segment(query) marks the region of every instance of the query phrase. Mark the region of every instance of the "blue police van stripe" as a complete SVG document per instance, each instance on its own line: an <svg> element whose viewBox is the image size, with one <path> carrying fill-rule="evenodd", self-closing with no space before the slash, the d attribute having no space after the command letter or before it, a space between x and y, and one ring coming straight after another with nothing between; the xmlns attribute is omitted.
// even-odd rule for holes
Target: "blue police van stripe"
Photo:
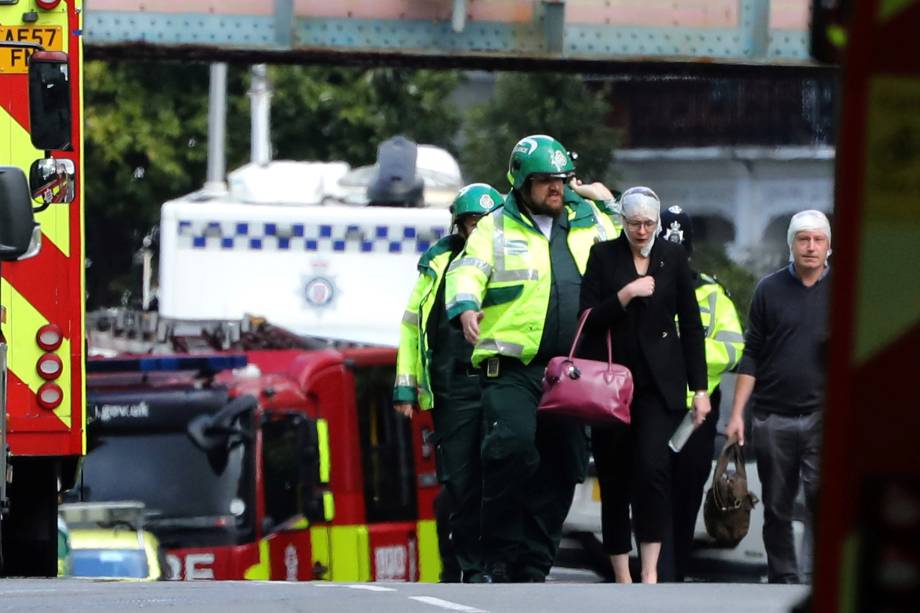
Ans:
<svg viewBox="0 0 920 613"><path fill-rule="evenodd" d="M207 221L179 220L178 225L178 243L180 248L189 248L197 250L230 250L283 251L377 253L382 252L396 254L424 253L449 230L446 226L431 226L427 227L343 224L339 225L268 222Z"/></svg>

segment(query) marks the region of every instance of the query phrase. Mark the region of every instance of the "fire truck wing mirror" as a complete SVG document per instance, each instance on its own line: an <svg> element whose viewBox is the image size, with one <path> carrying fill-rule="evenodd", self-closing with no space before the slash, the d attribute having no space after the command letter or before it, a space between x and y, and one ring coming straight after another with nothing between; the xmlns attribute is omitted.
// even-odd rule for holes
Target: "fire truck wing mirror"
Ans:
<svg viewBox="0 0 920 613"><path fill-rule="evenodd" d="M31 134L31 141L34 147L41 150L71 150L72 115L71 110L71 95L68 60L67 54L59 51L35 51L29 58L29 103Z"/></svg>
<svg viewBox="0 0 920 613"><path fill-rule="evenodd" d="M253 411L257 406L257 399L250 395L243 395L232 400L217 413L212 415L201 415L191 420L187 427L187 433L193 444L206 453L210 464L215 473L221 473L226 464L231 445L242 440L248 441L252 439L252 433L234 422L245 413Z"/></svg>
<svg viewBox="0 0 920 613"><path fill-rule="evenodd" d="M66 159L46 158L34 161L30 170L29 182L33 200L41 204L40 211L52 204L73 202L75 195L75 166L72 160Z"/></svg>
<svg viewBox="0 0 920 613"><path fill-rule="evenodd" d="M25 258L35 254L40 246L40 230L35 222L29 196L28 183L21 169L14 167L0 167L0 261L12 261Z"/></svg>

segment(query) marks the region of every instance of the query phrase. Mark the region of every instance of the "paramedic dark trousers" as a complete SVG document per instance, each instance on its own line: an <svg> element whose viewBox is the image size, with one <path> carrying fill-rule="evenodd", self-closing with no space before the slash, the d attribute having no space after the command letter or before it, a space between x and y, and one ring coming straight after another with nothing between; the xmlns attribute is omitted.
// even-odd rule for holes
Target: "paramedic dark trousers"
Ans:
<svg viewBox="0 0 920 613"><path fill-rule="evenodd" d="M442 500L449 508L447 525L453 550L465 580L483 571L479 539L481 492L480 448L483 424L479 376L467 366L455 363L455 371L451 377L451 388L445 399L435 398L435 410L432 414L435 431L434 437L438 478L447 493Z"/></svg>
<svg viewBox="0 0 920 613"><path fill-rule="evenodd" d="M513 581L542 581L551 569L561 538L562 526L572 501L576 482L584 479L587 464L588 446L584 428L578 424L538 419L536 410L542 391L542 378L546 362L535 361L526 366L514 358L501 358L498 377L489 377L484 367L481 376L486 428L481 450L483 478L481 535L484 555L491 570L499 570L498 580L507 578Z"/></svg>

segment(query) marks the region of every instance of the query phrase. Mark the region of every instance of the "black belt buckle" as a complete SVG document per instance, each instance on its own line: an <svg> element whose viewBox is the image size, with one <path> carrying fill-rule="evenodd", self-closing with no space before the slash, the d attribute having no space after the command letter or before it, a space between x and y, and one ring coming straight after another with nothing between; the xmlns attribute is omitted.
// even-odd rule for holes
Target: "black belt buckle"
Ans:
<svg viewBox="0 0 920 613"><path fill-rule="evenodd" d="M499 376L500 372L500 359L497 357L491 357L486 360L486 365L485 370L487 378L495 378Z"/></svg>

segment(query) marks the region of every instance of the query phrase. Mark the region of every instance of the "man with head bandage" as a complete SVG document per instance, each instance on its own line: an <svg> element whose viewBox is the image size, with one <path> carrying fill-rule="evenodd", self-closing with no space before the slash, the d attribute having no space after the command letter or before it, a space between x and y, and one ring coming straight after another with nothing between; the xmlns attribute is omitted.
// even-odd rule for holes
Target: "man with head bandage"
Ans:
<svg viewBox="0 0 920 613"><path fill-rule="evenodd" d="M743 356L739 366L731 417L725 436L735 436L744 444L744 410L749 400L752 407L752 432L765 512L763 537L768 559L768 579L775 583L810 582L812 569L810 544L811 524L817 496L818 464L826 371L822 351L828 336L828 309L830 293L830 277L831 229L827 217L818 210L805 210L792 217L786 234L791 257L788 266L761 279L755 290L751 306ZM804 488L807 511L802 561L797 560L792 529L792 510L800 482Z"/></svg>

